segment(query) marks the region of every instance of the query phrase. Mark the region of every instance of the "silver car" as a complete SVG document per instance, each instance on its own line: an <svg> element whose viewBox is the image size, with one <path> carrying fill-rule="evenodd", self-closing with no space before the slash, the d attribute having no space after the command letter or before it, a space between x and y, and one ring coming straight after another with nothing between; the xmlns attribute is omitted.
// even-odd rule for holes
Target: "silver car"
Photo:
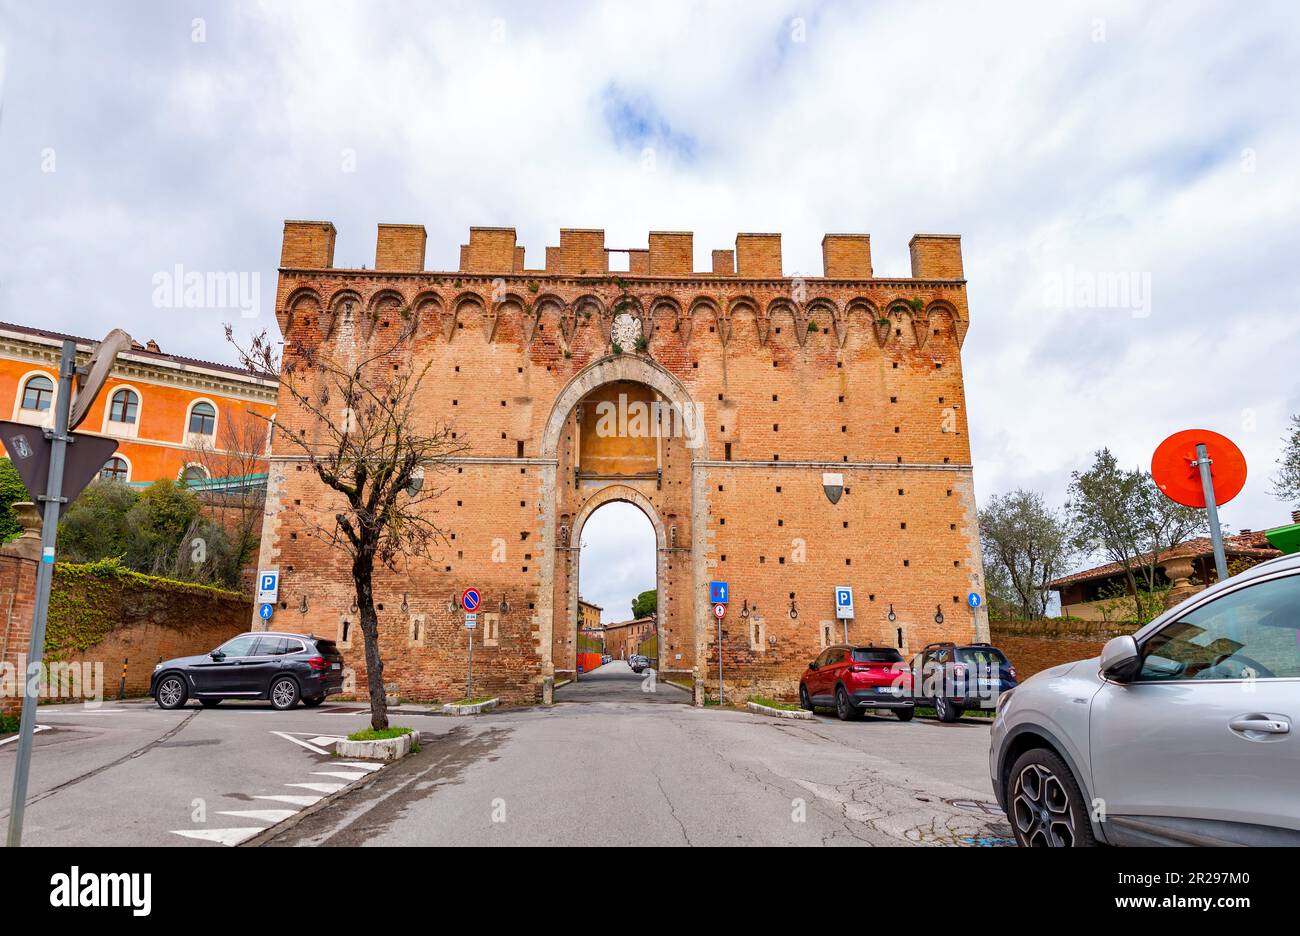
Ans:
<svg viewBox="0 0 1300 936"><path fill-rule="evenodd" d="M1131 635L1109 640L1099 658L1061 665L1037 674L1001 697L991 735L990 766L994 789L1021 846L1143 845L1300 845L1300 743L1295 726L1300 714L1300 555L1289 555L1257 565L1188 599Z"/></svg>

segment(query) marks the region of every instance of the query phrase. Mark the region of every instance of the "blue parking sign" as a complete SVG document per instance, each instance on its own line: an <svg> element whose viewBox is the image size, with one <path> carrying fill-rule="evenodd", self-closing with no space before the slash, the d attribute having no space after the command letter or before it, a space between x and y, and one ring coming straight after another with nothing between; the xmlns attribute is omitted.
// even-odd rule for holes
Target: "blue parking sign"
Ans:
<svg viewBox="0 0 1300 936"><path fill-rule="evenodd" d="M837 586L835 589L835 595L836 615L837 619L854 619L854 613L852 588L848 586Z"/></svg>
<svg viewBox="0 0 1300 936"><path fill-rule="evenodd" d="M710 599L712 604L727 604L729 600L729 594L728 583L724 581L711 581L710 586Z"/></svg>

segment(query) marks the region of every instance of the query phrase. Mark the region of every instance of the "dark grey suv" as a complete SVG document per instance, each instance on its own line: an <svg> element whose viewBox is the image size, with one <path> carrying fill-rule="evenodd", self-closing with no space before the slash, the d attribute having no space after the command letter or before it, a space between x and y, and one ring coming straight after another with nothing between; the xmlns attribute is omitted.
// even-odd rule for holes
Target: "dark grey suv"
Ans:
<svg viewBox="0 0 1300 936"><path fill-rule="evenodd" d="M238 635L207 654L170 660L158 664L151 680L150 694L162 709L175 709L196 698L205 708L214 706L224 699L269 700L276 709L287 710L301 701L308 707L318 705L329 695L341 692L343 685L343 659L334 642L310 635L274 632L258 632Z"/></svg>

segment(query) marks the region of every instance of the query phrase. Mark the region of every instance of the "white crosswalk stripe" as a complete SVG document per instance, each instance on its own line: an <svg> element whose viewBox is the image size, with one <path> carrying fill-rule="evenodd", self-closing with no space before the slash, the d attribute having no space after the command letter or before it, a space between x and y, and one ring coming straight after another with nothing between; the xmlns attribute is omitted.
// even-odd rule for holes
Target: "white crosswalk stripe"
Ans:
<svg viewBox="0 0 1300 936"><path fill-rule="evenodd" d="M297 814L298 810L277 809L259 810L219 811L217 814L221 815L266 822L273 824L277 823Z"/></svg>
<svg viewBox="0 0 1300 936"><path fill-rule="evenodd" d="M324 797L318 796L294 795L261 795L252 797L255 799L276 802L281 802L302 807L312 806Z"/></svg>
<svg viewBox="0 0 1300 936"><path fill-rule="evenodd" d="M228 846L237 845L263 831L263 826L252 827L184 830L173 830L173 834L189 838L214 842Z"/></svg>
<svg viewBox="0 0 1300 936"><path fill-rule="evenodd" d="M364 772L324 771L314 771L313 776L323 776L339 778L352 782L368 775Z"/></svg>

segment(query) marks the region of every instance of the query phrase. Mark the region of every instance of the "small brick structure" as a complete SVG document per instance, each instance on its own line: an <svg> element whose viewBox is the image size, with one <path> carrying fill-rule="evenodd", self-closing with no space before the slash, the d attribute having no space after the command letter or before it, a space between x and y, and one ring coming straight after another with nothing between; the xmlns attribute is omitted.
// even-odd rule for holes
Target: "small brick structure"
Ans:
<svg viewBox="0 0 1300 936"><path fill-rule="evenodd" d="M55 565L44 661L70 667L103 665L100 688L105 698L116 698L121 687L125 660L125 695L138 696L147 694L155 664L163 659L202 654L246 629L252 602L245 596L208 587L164 580L123 570L103 579L87 571L90 566ZM29 505L15 505L25 529L20 537L0 548L0 663L10 664L13 673L21 673L30 644L37 564L40 554L39 519ZM0 713L17 714L21 708L21 684L12 692L0 692Z"/></svg>

